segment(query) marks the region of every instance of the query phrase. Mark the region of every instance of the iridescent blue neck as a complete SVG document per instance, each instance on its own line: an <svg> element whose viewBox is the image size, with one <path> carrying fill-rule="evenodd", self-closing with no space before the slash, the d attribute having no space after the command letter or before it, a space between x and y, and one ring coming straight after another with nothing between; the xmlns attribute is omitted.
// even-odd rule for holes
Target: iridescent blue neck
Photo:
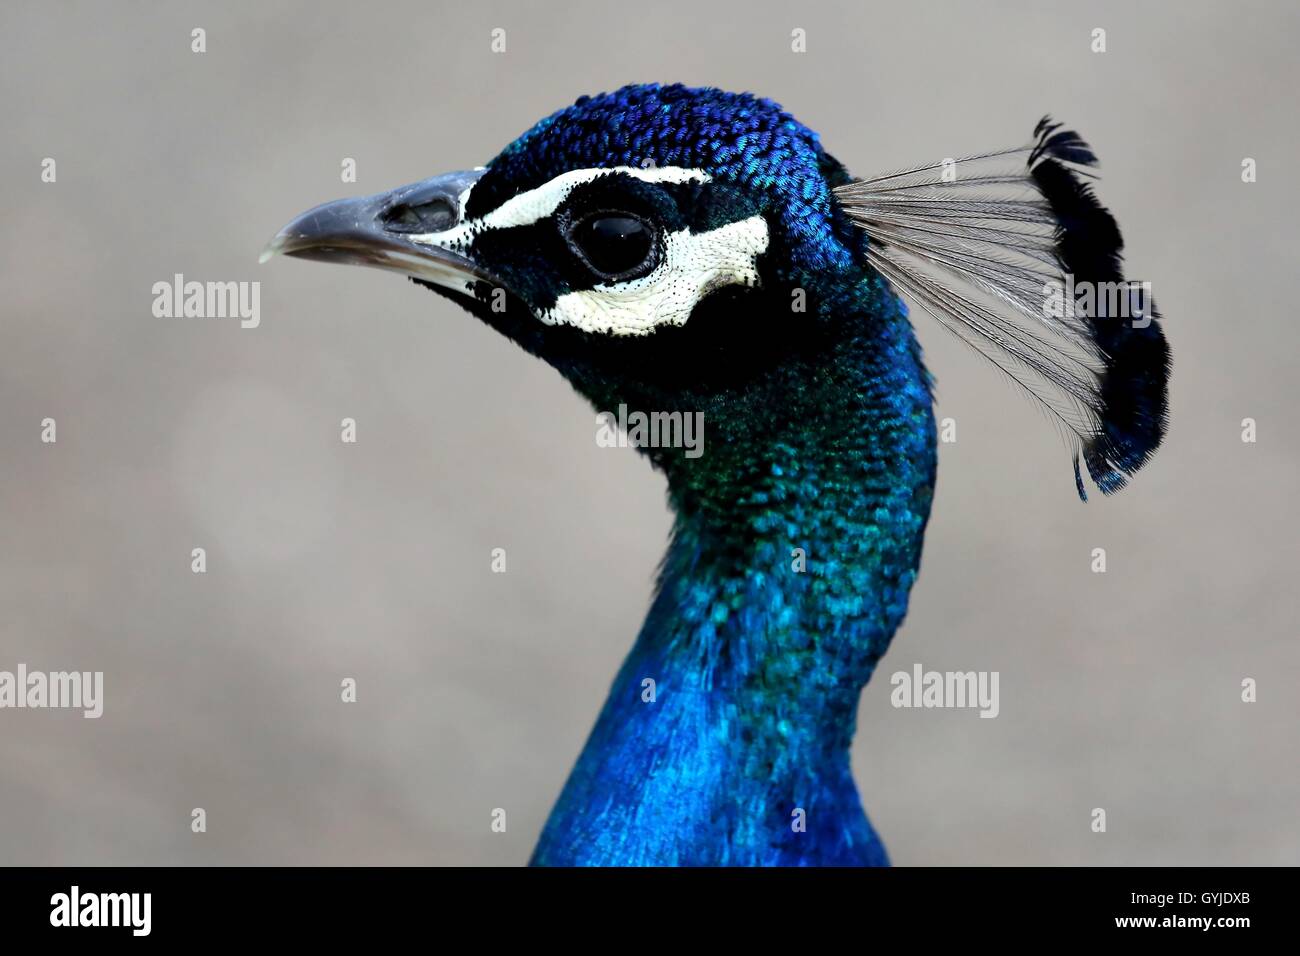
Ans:
<svg viewBox="0 0 1300 956"><path fill-rule="evenodd" d="M657 462L667 472L677 523L654 603L534 853L534 865L656 865L883 864L888 860L860 805L848 762L860 693L906 612L933 490L935 458L930 392L910 328L900 311L884 319L867 319L814 367L793 365L752 399L762 407L706 409L707 436L704 457Z"/></svg>

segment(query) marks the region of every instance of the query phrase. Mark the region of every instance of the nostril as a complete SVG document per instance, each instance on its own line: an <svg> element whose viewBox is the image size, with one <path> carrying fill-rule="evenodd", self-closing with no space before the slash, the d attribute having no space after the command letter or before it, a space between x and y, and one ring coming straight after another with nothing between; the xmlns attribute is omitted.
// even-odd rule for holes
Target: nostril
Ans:
<svg viewBox="0 0 1300 956"><path fill-rule="evenodd" d="M420 234L445 231L457 223L457 211L447 199L435 198L425 202L416 204L400 204L385 211L381 216L384 228L391 232Z"/></svg>

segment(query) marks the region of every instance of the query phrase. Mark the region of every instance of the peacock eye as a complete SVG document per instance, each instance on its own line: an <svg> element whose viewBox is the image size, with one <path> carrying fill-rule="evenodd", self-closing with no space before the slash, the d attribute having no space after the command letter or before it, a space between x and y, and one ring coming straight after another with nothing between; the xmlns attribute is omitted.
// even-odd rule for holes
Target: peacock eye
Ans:
<svg viewBox="0 0 1300 956"><path fill-rule="evenodd" d="M643 275L653 269L657 255L657 245L654 229L642 218L622 213L601 212L591 215L577 222L569 232L570 243L593 271L606 279L628 279Z"/></svg>

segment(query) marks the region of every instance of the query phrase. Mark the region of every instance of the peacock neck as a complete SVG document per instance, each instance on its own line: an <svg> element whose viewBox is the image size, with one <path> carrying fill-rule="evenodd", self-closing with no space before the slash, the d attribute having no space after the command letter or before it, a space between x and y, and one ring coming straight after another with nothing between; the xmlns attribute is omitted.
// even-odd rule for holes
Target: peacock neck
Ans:
<svg viewBox="0 0 1300 956"><path fill-rule="evenodd" d="M902 316L846 338L814 365L791 362L746 401L705 410L706 444L699 459L659 457L678 518L652 607L538 845L534 864L752 865L792 863L879 864L887 859L861 807L849 768L849 751L860 693L903 617L918 562L934 482L934 431L928 384L910 330Z"/></svg>

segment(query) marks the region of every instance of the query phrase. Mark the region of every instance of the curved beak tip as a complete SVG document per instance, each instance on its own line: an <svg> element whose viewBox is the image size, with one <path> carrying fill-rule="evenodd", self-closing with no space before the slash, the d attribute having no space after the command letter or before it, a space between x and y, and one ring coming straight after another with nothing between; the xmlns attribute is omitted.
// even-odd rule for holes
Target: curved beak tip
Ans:
<svg viewBox="0 0 1300 956"><path fill-rule="evenodd" d="M266 243L258 258L258 264L264 264L274 257L281 255L293 255L295 246L292 240L297 236L295 228L299 220L295 220L281 230ZM297 245L303 246L310 245L310 242L301 242Z"/></svg>

